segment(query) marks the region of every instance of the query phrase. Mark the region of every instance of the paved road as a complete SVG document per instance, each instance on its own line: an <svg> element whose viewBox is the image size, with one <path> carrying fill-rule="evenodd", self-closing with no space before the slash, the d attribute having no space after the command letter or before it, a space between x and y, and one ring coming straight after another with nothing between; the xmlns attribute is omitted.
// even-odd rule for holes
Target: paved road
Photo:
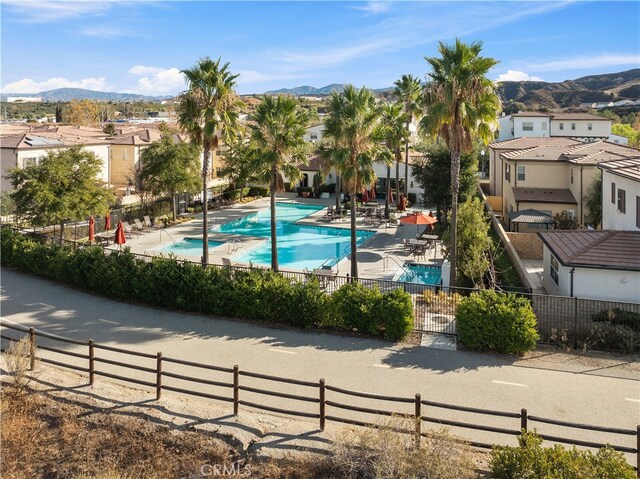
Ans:
<svg viewBox="0 0 640 479"><path fill-rule="evenodd" d="M638 363L624 357L604 361L565 359L558 361L554 353L534 359L519 360L483 354L430 349L418 346L396 345L377 340L267 328L251 324L198 315L171 312L121 303L83 293L54 283L3 268L2 272L1 301L3 320L37 328L47 332L83 340L93 338L96 342L152 353L162 351L167 356L229 367L237 363L244 370L314 381L322 377L330 384L341 387L377 393L411 397L420 392L423 398L447 403L517 412L526 407L530 414L577 422L632 429L640 422L640 379ZM633 447L635 439L630 437L625 443ZM584 435L593 439L604 440L600 437Z"/></svg>

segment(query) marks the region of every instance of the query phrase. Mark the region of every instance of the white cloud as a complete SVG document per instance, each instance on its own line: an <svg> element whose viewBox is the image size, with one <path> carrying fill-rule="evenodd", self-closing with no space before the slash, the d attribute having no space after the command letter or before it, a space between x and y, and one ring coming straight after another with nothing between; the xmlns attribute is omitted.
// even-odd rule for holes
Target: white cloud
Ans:
<svg viewBox="0 0 640 479"><path fill-rule="evenodd" d="M139 65L130 68L128 72L137 76L144 75L137 80L137 85L129 91L137 93L149 95L175 94L185 89L185 81L184 76L179 69L175 68L164 69L156 67Z"/></svg>
<svg viewBox="0 0 640 479"><path fill-rule="evenodd" d="M137 65L130 68L128 72L136 76L151 75L158 74L164 70L161 68L141 65Z"/></svg>
<svg viewBox="0 0 640 479"><path fill-rule="evenodd" d="M19 16L19 20L28 23L47 23L72 18L83 17L105 13L112 7L113 2L107 1L87 1L83 0L69 1L43 0L2 0L3 5Z"/></svg>
<svg viewBox="0 0 640 479"><path fill-rule="evenodd" d="M509 81L544 81L541 77L532 76L522 71L512 70L508 70L507 72L500 75L496 78L496 82Z"/></svg>
<svg viewBox="0 0 640 479"><path fill-rule="evenodd" d="M2 88L2 92L7 93L37 93L44 91L60 88L80 88L92 90L107 91L109 87L105 77L95 78L87 78L75 81L60 77L56 77L40 82L35 81L31 79L26 78L6 85Z"/></svg>
<svg viewBox="0 0 640 479"><path fill-rule="evenodd" d="M146 36L140 33L128 31L122 28L108 25L104 25L100 26L91 26L84 29L79 32L83 35L104 38L131 37L139 37L146 38Z"/></svg>
<svg viewBox="0 0 640 479"><path fill-rule="evenodd" d="M535 71L559 71L573 69L593 69L602 67L621 66L633 66L637 68L640 63L640 55L634 54L630 55L618 54L599 54L601 55L582 56L551 61L539 63L533 63L527 68Z"/></svg>
<svg viewBox="0 0 640 479"><path fill-rule="evenodd" d="M380 13L388 12L391 7L391 2L377 1L371 1L362 6L356 6L352 8L360 10L376 15Z"/></svg>

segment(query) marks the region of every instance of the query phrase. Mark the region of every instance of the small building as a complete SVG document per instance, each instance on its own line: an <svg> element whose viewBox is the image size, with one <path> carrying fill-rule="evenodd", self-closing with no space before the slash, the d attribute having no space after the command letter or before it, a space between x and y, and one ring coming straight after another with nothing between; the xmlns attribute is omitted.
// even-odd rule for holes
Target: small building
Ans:
<svg viewBox="0 0 640 479"><path fill-rule="evenodd" d="M640 232L605 230L596 231L576 230L567 231L556 230L538 232L543 244L543 284L547 294L574 297L640 303Z"/></svg>
<svg viewBox="0 0 640 479"><path fill-rule="evenodd" d="M602 229L611 229L633 231L640 231L640 155L638 157L602 163L598 165L602 173Z"/></svg>

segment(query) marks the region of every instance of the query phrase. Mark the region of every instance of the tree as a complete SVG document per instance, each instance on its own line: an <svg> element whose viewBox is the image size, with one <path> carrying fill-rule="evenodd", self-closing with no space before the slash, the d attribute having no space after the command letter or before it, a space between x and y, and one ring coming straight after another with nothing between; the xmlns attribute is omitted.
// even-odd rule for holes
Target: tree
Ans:
<svg viewBox="0 0 640 479"><path fill-rule="evenodd" d="M234 90L236 75L232 75L228 69L229 63L221 65L221 59L214 61L208 57L204 57L192 69L182 70L188 85L188 90L180 96L176 110L178 115L178 124L189 133L192 142L202 147L204 152L202 165L203 199L203 249L202 264L205 268L208 263L208 209L207 188L209 165L211 158L211 150L217 148L221 139L227 143L234 138L238 120L238 110L240 103Z"/></svg>
<svg viewBox="0 0 640 479"><path fill-rule="evenodd" d="M328 115L324 121L325 135L331 142L329 154L330 161L340 176L343 187L350 195L351 222L351 276L356 279L358 275L357 260L356 221L356 194L372 184L376 179L373 167L374 162L378 155L379 142L382 131L379 127L379 111L376 107L375 98L370 90L365 88L357 89L350 84L341 92L336 92L331 95L327 109Z"/></svg>
<svg viewBox="0 0 640 479"><path fill-rule="evenodd" d="M575 216L571 211L567 210L563 210L563 211L554 215L553 222L554 229L559 230L572 230L579 229L580 225L579 221L575 217Z"/></svg>
<svg viewBox="0 0 640 479"><path fill-rule="evenodd" d="M244 189L248 182L253 180L255 176L255 158L257 153L254 145L239 138L231 144L225 158L225 166L220 172L221 175L229 178L234 188Z"/></svg>
<svg viewBox="0 0 640 479"><path fill-rule="evenodd" d="M257 154L253 169L260 180L270 184L271 240L271 266L274 271L279 271L278 260L276 226L276 193L284 190L283 173L291 182L296 180L302 176L298 166L306 160L306 144L304 136L308 122L308 114L294 98L282 96L264 96L254 111L251 137L257 149Z"/></svg>
<svg viewBox="0 0 640 479"><path fill-rule="evenodd" d="M640 147L640 131L634 129L631 125L622 123L612 124L611 132L614 134L625 137L629 139L628 146Z"/></svg>
<svg viewBox="0 0 640 479"><path fill-rule="evenodd" d="M58 105L55 110L55 119L56 123L62 123L63 121L63 111L62 107Z"/></svg>
<svg viewBox="0 0 640 479"><path fill-rule="evenodd" d="M460 188L460 154L472 150L474 137L479 137L486 144L494 138L493 132L497 127L497 116L501 106L494 82L486 76L489 70L499 62L492 58L480 56L483 42L474 42L468 45L457 39L453 47L439 42L440 57L425 58L433 70L429 75L430 79L425 92L425 106L427 113L420 122L420 127L423 132L439 136L451 151L451 180L452 186L451 231L452 245L450 286L456 285L458 195Z"/></svg>
<svg viewBox="0 0 640 479"><path fill-rule="evenodd" d="M173 221L177 219L177 194L184 192L192 192L197 190L199 186L200 154L200 148L194 144L183 143L171 136L165 136L159 141L153 143L142 151L140 158L141 168L141 179L145 186L155 194L169 193L172 197L173 213Z"/></svg>
<svg viewBox="0 0 640 479"><path fill-rule="evenodd" d="M451 206L452 195L451 191L451 152L441 144L435 143L419 149L425 154L425 158L417 161L413 164L413 176L424 192L424 200L426 204L435 206L438 220L441 224L446 223ZM459 199L462 203L474 195L477 189L477 178L475 173L477 169L477 149L469 153L461 154L460 159L461 163Z"/></svg>
<svg viewBox="0 0 640 479"><path fill-rule="evenodd" d="M28 220L33 226L45 226L60 223L60 239L64 234L64 222L82 220L92 214L103 214L114 201L114 195L98 178L102 168L102 161L92 152L85 150L78 146L68 149L50 153L38 164L21 168L12 168L7 176L15 190L11 192L11 197L14 201L17 215Z"/></svg>
<svg viewBox="0 0 640 479"><path fill-rule="evenodd" d="M422 93L422 87L420 79L412 75L403 75L400 79L395 82L394 94L398 97L398 101L402 104L406 122L405 149L405 178L404 193L406 198L408 191L408 171L409 149L409 138L410 136L409 127L415 116L421 115L421 110L419 101ZM396 184L398 190L398 171L399 167L397 163L396 168Z"/></svg>
<svg viewBox="0 0 640 479"><path fill-rule="evenodd" d="M71 100L67 106L63 111L63 118L66 123L77 126L94 126L98 124L99 120L99 107L97 103L93 101L85 99L86 100Z"/></svg>
<svg viewBox="0 0 640 479"><path fill-rule="evenodd" d="M385 148L382 152L379 158L386 162L387 166L386 185L385 214L385 218L389 219L389 213L391 189L390 178L391 175L390 166L395 160L397 166L401 160L401 151L402 145L409 132L405 127L406 122L401 103L383 105L381 112L381 122L384 135L384 140Z"/></svg>
<svg viewBox="0 0 640 479"><path fill-rule="evenodd" d="M586 203L587 213L595 228L599 227L602 221L602 175L597 175L593 180L588 189Z"/></svg>
<svg viewBox="0 0 640 479"><path fill-rule="evenodd" d="M457 248L458 259L457 264L459 273L473 283L474 287L479 288L484 287L484 279L491 266L491 258L490 251L492 243L489 237L490 224L482 203L478 197L471 197L462 203L459 210ZM450 228L444 235L444 241L450 241ZM447 250L451 249L450 242Z"/></svg>
<svg viewBox="0 0 640 479"><path fill-rule="evenodd" d="M116 135L116 131L115 126L113 123L108 123L104 125L103 130L104 133L111 137Z"/></svg>

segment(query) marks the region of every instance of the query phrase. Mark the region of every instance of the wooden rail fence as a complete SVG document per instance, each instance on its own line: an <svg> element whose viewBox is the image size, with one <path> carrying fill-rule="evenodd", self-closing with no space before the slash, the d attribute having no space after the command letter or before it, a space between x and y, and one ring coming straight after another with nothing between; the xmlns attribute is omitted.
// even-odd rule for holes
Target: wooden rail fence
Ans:
<svg viewBox="0 0 640 479"><path fill-rule="evenodd" d="M608 444L615 450L635 456L635 466L640 475L640 424L634 429L615 428L563 421L529 414L525 408L517 412L492 410L451 404L422 399L420 394L410 397L383 395L357 391L326 384L325 380L309 381L274 376L242 370L236 365L230 368L167 357L160 352L152 354L99 344L91 340L81 341L2 322L1 327L28 334L31 370L35 367L36 361L89 374L89 384L94 385L96 375L155 389L156 399L160 399L164 390L233 404L233 414L238 416L240 406L253 408L286 415L318 420L320 430L324 430L327 421L360 426L380 427L373 422L349 417L351 413L391 417L395 416L412 418L414 425L414 430L401 430L414 435L418 446L422 437L427 437L430 433L423 430L423 422L500 435L517 436L530 429L532 425L548 425L574 431L587 431L607 434L617 439L635 437L635 447L572 438L536 431L544 440L590 448L600 448ZM517 427L505 427L437 417L436 410L445 410L507 420L516 420ZM292 400L302 403L314 405L315 411L282 408L243 398L241 392ZM326 398L328 391L339 397L358 398L370 401L409 405L413 405L412 413L375 407L349 404ZM221 381L180 374L166 370L165 366L173 364L226 374L229 380ZM272 385L281 384L303 388L308 394L297 394L241 384L240 377L259 379ZM164 384L164 377L230 391L228 395L217 394ZM155 380L144 380L101 370L96 364L110 365L149 374ZM117 360L95 356L101 351L106 351L126 357L140 358L155 362L155 367L143 366L123 360ZM87 361L86 367L37 356L37 349ZM49 340L88 348L87 355L38 343L37 336ZM493 445L486 442L464 440L472 446L491 449ZM3 332L0 336L5 341L20 341L18 337L8 336Z"/></svg>

